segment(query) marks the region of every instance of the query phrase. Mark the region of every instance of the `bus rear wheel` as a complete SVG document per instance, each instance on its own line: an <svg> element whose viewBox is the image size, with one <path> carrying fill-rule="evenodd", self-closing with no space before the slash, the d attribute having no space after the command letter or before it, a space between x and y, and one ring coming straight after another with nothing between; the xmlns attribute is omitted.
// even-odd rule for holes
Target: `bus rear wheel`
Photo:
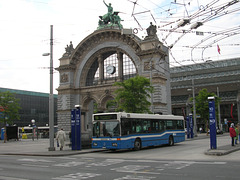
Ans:
<svg viewBox="0 0 240 180"><path fill-rule="evenodd" d="M141 148L141 143L140 139L136 139L134 143L134 150L140 150Z"/></svg>
<svg viewBox="0 0 240 180"><path fill-rule="evenodd" d="M169 143L168 144L169 146L173 146L174 145L174 141L173 136L170 136L169 139Z"/></svg>

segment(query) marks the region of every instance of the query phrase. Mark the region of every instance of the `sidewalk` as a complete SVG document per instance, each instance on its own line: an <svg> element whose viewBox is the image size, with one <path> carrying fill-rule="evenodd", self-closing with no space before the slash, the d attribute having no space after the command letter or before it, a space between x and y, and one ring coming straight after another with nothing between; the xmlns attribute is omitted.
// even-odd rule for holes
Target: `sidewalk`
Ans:
<svg viewBox="0 0 240 180"><path fill-rule="evenodd" d="M32 139L22 139L18 141L12 140L10 140L5 143L1 140L0 143L0 155L15 155L34 156L66 156L80 154L91 153L96 152L103 151L103 149L87 149L77 150L73 150L68 146L64 146L63 150L61 151L60 152L59 147L56 147L56 140L55 142L55 146L56 150L54 151L49 151L48 148L50 146L49 141L49 139L40 139L32 141ZM68 142L65 143L68 144Z"/></svg>
<svg viewBox="0 0 240 180"><path fill-rule="evenodd" d="M4 143L1 139L0 144L0 155L14 155L35 156L65 156L90 153L104 151L104 149L92 149L72 150L67 146L64 147L63 151L61 151L56 147L56 143L55 141L55 146L56 150L54 151L48 151L49 143L49 139L41 139L32 141L32 139L22 139L18 141L12 140L11 140L6 143ZM224 142L217 146L217 149L209 149L204 152L204 154L209 155L214 155L219 156L224 155L240 150L240 145L232 146L230 144L230 140L228 141ZM210 137L205 134L198 134L198 136L193 138L194 139L187 139L186 137L186 141L191 141L205 139L209 139ZM209 148L209 141L207 141L206 144L206 150L208 146ZM228 136L228 133L227 133L223 135L218 135L221 136ZM65 143L68 144L68 142Z"/></svg>
<svg viewBox="0 0 240 180"><path fill-rule="evenodd" d="M204 152L205 155L210 155L219 156L226 155L233 152L240 150L240 144L238 143L237 145L233 146L231 146L230 141L229 133L226 133L222 135L217 135L217 138L223 136L229 137L229 141L225 142L223 143L225 144L218 145L218 142L217 145L217 149L209 149ZM205 133L201 133L203 134L198 134L198 136L193 138L194 139L187 139L186 137L186 141L191 140L208 139L209 139L209 143L210 141L210 135L207 136Z"/></svg>

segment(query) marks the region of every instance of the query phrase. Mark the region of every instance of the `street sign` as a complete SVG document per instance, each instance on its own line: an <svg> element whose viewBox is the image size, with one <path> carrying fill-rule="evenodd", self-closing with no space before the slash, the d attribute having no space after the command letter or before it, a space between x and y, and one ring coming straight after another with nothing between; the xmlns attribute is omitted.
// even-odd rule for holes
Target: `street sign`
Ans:
<svg viewBox="0 0 240 180"><path fill-rule="evenodd" d="M71 112L71 136L72 146L72 150L81 150L81 112L80 108L76 108L78 109L72 109Z"/></svg>
<svg viewBox="0 0 240 180"><path fill-rule="evenodd" d="M215 112L215 103L214 98L208 98L209 100L209 113L210 129L210 148L213 149L217 149L216 133L216 127Z"/></svg>

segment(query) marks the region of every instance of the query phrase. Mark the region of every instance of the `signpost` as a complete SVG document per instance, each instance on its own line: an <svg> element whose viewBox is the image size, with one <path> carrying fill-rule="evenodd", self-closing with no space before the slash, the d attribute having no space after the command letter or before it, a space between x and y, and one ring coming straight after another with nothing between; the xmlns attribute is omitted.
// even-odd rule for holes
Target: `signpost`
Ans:
<svg viewBox="0 0 240 180"><path fill-rule="evenodd" d="M194 136L194 131L193 127L194 129L193 118L192 114L189 114L190 130L191 133L190 134L191 138L195 137Z"/></svg>
<svg viewBox="0 0 240 180"><path fill-rule="evenodd" d="M76 109L72 109L71 112L71 136L72 146L72 150L81 150L81 110L79 105L75 105Z"/></svg>
<svg viewBox="0 0 240 180"><path fill-rule="evenodd" d="M216 126L215 111L215 103L214 99L216 98L212 97L208 97L209 103L209 113L210 129L210 148L213 149L217 149L216 131Z"/></svg>
<svg viewBox="0 0 240 180"><path fill-rule="evenodd" d="M188 115L186 119L187 131L187 139L191 138L190 137L190 128L189 117Z"/></svg>

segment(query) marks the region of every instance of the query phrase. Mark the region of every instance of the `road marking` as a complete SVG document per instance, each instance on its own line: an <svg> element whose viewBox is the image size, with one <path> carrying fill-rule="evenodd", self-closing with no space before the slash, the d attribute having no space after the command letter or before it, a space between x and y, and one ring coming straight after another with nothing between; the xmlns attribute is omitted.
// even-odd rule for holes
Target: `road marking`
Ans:
<svg viewBox="0 0 240 180"><path fill-rule="evenodd" d="M71 161L73 162L69 162L57 164L56 164L52 166L65 167L73 167L85 164L85 162L79 162Z"/></svg>
<svg viewBox="0 0 240 180"><path fill-rule="evenodd" d="M58 157L58 159L61 159L74 160L78 158L65 157Z"/></svg>
<svg viewBox="0 0 240 180"><path fill-rule="evenodd" d="M18 159L18 161L22 161L35 162L42 162L53 163L56 161L52 161L41 159L34 159L28 158L24 158L22 159Z"/></svg>
<svg viewBox="0 0 240 180"><path fill-rule="evenodd" d="M150 170L145 169L150 167L151 166L146 166L132 165L128 165L126 166L121 167L110 169L118 172L130 173L134 173L147 174L162 174L160 173L154 172L150 172Z"/></svg>
<svg viewBox="0 0 240 180"><path fill-rule="evenodd" d="M142 176L138 176L128 175L126 176L121 178L113 179L116 180L150 180L155 178L157 177L152 177Z"/></svg>
<svg viewBox="0 0 240 180"><path fill-rule="evenodd" d="M109 159L104 160L106 161L100 162L96 162L88 164L87 165L86 167L93 167L91 166L99 167L97 166L101 167L112 166L110 165L118 164L124 162L124 160Z"/></svg>
<svg viewBox="0 0 240 180"><path fill-rule="evenodd" d="M20 164L23 166L35 167L48 168L50 166L41 165L27 164Z"/></svg>
<svg viewBox="0 0 240 180"><path fill-rule="evenodd" d="M101 176L101 174L89 173L77 173L75 174L70 174L58 177L53 178L51 179L60 180L80 180L84 179L93 178L99 176Z"/></svg>
<svg viewBox="0 0 240 180"><path fill-rule="evenodd" d="M30 179L25 179L12 177L0 176L0 180L28 180Z"/></svg>

